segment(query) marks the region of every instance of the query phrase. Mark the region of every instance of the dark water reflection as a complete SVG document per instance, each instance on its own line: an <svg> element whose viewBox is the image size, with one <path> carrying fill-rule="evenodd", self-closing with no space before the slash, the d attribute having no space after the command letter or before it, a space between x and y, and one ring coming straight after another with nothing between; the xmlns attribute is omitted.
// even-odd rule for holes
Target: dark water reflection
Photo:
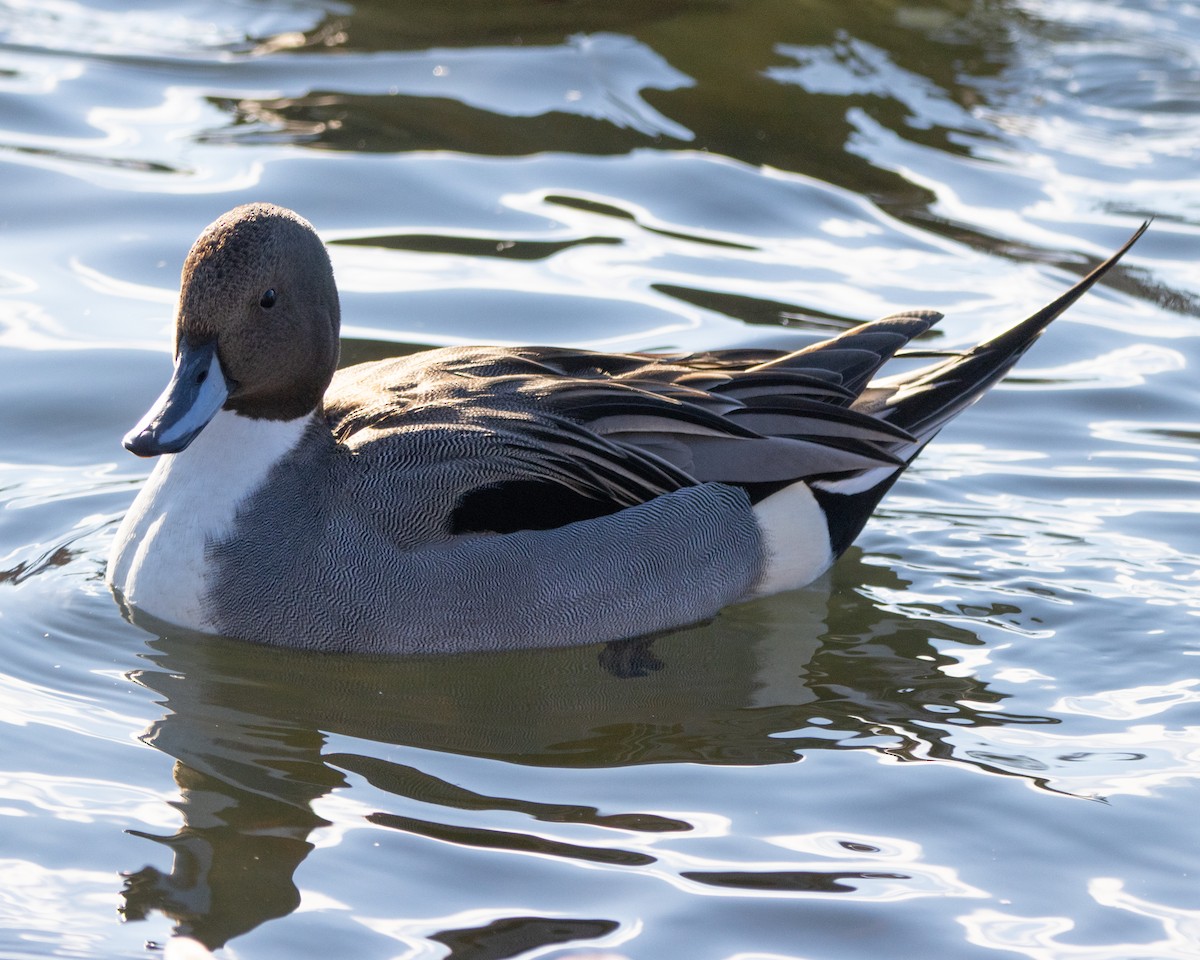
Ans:
<svg viewBox="0 0 1200 960"><path fill-rule="evenodd" d="M171 837L152 837L170 848L175 861L169 876L150 866L129 876L123 911L131 919L159 909L177 922L179 931L216 946L300 904L292 874L312 849L307 836L326 823L311 805L355 775L386 794L446 817L437 820L380 809L367 817L375 825L468 847L635 868L656 864L654 854L617 845L585 846L542 835L461 823L461 812L508 811L537 824L581 824L631 835L688 832L693 823L645 810L600 811L598 807L483 794L386 755L390 745L554 768L626 767L639 764L793 764L810 751L862 748L907 761L943 759L989 767L985 758L960 757L945 739L946 728L1057 723L1052 718L1003 714L989 708L1006 697L972 677L949 677L938 668L954 662L933 644L927 623L879 611L865 624L854 593L830 580L777 604L749 605L724 613L717 623L654 638L581 649L436 658L386 659L312 655L193 636L164 636L133 679L161 696L165 714L142 738L174 759L184 826ZM854 890L842 874L753 871L683 871L685 880L748 890ZM887 589L901 585L885 567L849 566ZM937 639L977 645L973 634L942 624ZM360 744L365 753L328 750L328 738Z"/></svg>
<svg viewBox="0 0 1200 960"><path fill-rule="evenodd" d="M963 73L998 74L1008 51L1007 5L948 0L911 9L878 3L846 5L822 0L762 0L735 4L703 2L611 5L589 9L573 3L510 2L492 7L477 21L449 15L430 3L357 4L351 15L335 15L309 32L295 56L295 80L308 88L298 96L216 101L234 117L228 138L288 138L306 146L358 152L444 149L509 156L547 152L621 154L638 147L697 150L781 169L828 174L830 182L875 199L894 212L917 211L933 198L902 177L845 150L855 131L848 113L861 109L878 122L939 151L968 152L950 134L982 96L962 82ZM815 90L797 73L796 58L817 50L830 50L833 62L864 78L857 89L827 88L814 67ZM872 83L873 65L857 63L862 50L877 51L891 72ZM313 64L311 56L333 45L350 59ZM494 60L513 62L496 85ZM478 82L481 61L488 63L489 84ZM323 69L337 77L336 86L318 79ZM547 98L536 105L521 102L532 94ZM272 68L288 71L286 59Z"/></svg>

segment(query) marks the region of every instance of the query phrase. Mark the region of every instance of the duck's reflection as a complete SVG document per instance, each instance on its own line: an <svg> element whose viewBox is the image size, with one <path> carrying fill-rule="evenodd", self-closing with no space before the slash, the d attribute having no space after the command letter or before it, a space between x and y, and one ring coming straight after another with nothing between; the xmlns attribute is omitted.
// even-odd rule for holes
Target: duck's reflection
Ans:
<svg viewBox="0 0 1200 960"><path fill-rule="evenodd" d="M601 814L591 807L485 795L374 754L371 744L397 744L531 765L596 768L655 762L766 764L795 762L801 750L863 747L911 759L950 755L931 720L931 711L953 712L957 726L1046 720L980 713L979 707L1002 699L975 679L947 676L932 637L978 644L975 636L954 626L887 613L851 589L826 580L811 589L726 611L716 622L657 638L582 649L398 660L305 654L210 638L164 636L152 644L151 662L135 679L164 696L165 715L145 736L146 741L174 758L184 826L173 836L151 838L171 848L175 859L169 875L149 867L127 877L124 911L132 919L158 909L211 948L295 908L300 900L292 874L312 848L308 835L325 822L312 811L312 801L345 782L341 771L351 772L390 794L456 810L515 811L542 822L584 823L648 832L690 830L687 822L647 813ZM477 846L536 851L554 856L637 866L647 854L610 847L583 847L514 832L489 831L378 811L370 820L399 830ZM854 552L833 572L859 586L899 587L888 568L862 564ZM360 752L324 753L327 734L346 734L367 747ZM454 945L455 958L475 957L461 931L444 931L436 938ZM583 929L609 928L605 918L582 918ZM547 925L521 924L527 932Z"/></svg>

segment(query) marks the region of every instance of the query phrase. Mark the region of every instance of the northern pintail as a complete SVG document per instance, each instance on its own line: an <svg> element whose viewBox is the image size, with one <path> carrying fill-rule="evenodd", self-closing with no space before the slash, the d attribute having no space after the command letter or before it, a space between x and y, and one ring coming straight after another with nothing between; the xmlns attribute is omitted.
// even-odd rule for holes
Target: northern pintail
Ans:
<svg viewBox="0 0 1200 960"><path fill-rule="evenodd" d="M685 355L607 354L552 347L453 347L336 370L339 353L339 301L327 250L310 224L288 209L252 203L221 216L200 235L185 261L176 318L174 375L159 400L123 441L132 453L160 459L120 526L108 564L107 581L129 609L187 629L294 647L365 652L433 652L579 644L664 631L710 618L726 605L802 586L819 576L851 544L879 500L936 432L1001 378L1050 322L1107 272L1147 228L1144 224L1117 253L1032 317L967 351L940 354L920 370L875 380L879 367L941 317L933 311L902 312L794 352L742 349Z"/></svg>

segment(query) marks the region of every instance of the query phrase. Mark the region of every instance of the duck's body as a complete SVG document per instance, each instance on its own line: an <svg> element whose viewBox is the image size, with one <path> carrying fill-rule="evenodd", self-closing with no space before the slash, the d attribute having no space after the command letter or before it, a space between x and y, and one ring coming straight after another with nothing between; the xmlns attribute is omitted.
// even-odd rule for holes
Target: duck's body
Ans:
<svg viewBox="0 0 1200 960"><path fill-rule="evenodd" d="M939 317L922 311L879 320L797 353L740 350L682 357L599 354L550 348L453 348L349 368L335 375L338 307L327 255L310 226L286 210L257 204L230 212L204 232L185 265L177 328L177 373L159 403L125 441L137 454L164 455L118 531L108 569L109 582L131 608L182 627L297 647L384 652L448 651L587 643L650 633L706 619L730 603L804 585L821 574L854 539L882 494L937 430L1003 375L1051 319L1077 299L1129 245L1047 308L989 342L901 378L873 382L877 368Z"/></svg>

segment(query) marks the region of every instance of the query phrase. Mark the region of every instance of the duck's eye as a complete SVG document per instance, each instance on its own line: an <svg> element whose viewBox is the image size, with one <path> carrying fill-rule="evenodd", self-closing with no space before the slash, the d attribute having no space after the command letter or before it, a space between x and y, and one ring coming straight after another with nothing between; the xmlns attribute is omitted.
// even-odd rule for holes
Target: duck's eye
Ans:
<svg viewBox="0 0 1200 960"><path fill-rule="evenodd" d="M267 309L271 308L276 303L276 291L272 288L268 288L262 295L260 302L260 307Z"/></svg>

